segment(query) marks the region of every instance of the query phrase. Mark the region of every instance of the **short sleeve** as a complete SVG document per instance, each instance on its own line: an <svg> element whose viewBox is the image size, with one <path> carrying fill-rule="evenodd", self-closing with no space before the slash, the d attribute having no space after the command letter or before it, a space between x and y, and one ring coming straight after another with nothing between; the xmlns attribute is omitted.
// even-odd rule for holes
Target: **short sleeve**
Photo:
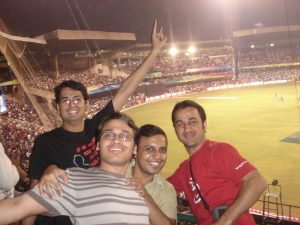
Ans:
<svg viewBox="0 0 300 225"><path fill-rule="evenodd" d="M61 185L64 192L64 196L60 196L53 187L53 193L55 193L55 199L51 199L47 193L46 189L45 191L45 195L42 197L40 196L39 191L37 185L32 189L27 192L31 197L41 205L47 209L49 211L44 215L51 216L58 216L60 215L71 216L71 217L75 215L76 211L75 204L76 206L76 198L75 191L71 189L68 185L64 184L63 180L60 177L59 181L60 185ZM67 169L66 171L69 176L69 172ZM70 196L74 196L71 199Z"/></svg>
<svg viewBox="0 0 300 225"><path fill-rule="evenodd" d="M218 156L214 157L217 161L219 165L221 170L224 174L225 176L230 178L234 183L239 184L241 179L250 172L257 169L249 162L249 161L239 154L239 152L232 146L228 144L222 144L218 149L215 154Z"/></svg>
<svg viewBox="0 0 300 225"><path fill-rule="evenodd" d="M177 197L176 192L173 186L170 184L163 193L161 201L162 203L160 206L161 210L170 218L177 219Z"/></svg>

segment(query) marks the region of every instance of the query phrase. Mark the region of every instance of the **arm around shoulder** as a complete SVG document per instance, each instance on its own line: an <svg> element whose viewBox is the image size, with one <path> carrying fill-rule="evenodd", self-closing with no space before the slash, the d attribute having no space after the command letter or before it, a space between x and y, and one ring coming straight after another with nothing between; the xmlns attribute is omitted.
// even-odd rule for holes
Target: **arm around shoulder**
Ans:
<svg viewBox="0 0 300 225"><path fill-rule="evenodd" d="M176 223L176 218L171 218L166 215L163 210L163 209L158 206L152 198L146 191L146 194L144 196L145 201L147 204L149 208L150 212L150 221L151 225L162 225L160 224L169 225L175 225Z"/></svg>
<svg viewBox="0 0 300 225"><path fill-rule="evenodd" d="M20 220L28 216L35 215L47 212L47 209L45 208L36 201L30 196L26 193L25 193L20 196L15 198L2 200L0 202L0 224L9 224Z"/></svg>
<svg viewBox="0 0 300 225"><path fill-rule="evenodd" d="M150 217L151 225L160 224L176 225L177 215L177 195L175 190L172 184L163 178L159 175L156 175L156 181L157 181L155 190L156 188L156 191L151 191L151 189L149 189L149 193L152 193L153 196L151 196L152 200L152 204L155 204L155 206L152 206L153 211L150 210L150 215L153 214ZM156 205L158 209L154 210ZM160 221L164 221L164 223L159 223Z"/></svg>
<svg viewBox="0 0 300 225"><path fill-rule="evenodd" d="M160 224L169 225L175 225L176 223L176 219L168 217L163 210L161 204L158 204L148 192L140 180L136 178L129 178L128 180L128 184L134 188L139 194L142 198L143 197L146 203L149 208L149 216L151 225L162 225ZM156 195L156 197L160 197L158 196Z"/></svg>

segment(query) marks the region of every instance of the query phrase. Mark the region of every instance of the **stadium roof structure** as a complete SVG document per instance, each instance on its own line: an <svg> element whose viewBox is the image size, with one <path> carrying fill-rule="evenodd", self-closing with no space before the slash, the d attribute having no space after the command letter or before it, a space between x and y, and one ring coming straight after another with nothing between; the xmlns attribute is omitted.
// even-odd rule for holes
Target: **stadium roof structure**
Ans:
<svg viewBox="0 0 300 225"><path fill-rule="evenodd" d="M257 27L252 29L248 29L235 31L233 33L233 38L236 42L240 43L241 46L246 46L250 44L252 44L263 45L272 43L278 45L287 45L291 44L295 42L299 43L300 39L300 25L292 25L288 26L279 26L261 27Z"/></svg>
<svg viewBox="0 0 300 225"><path fill-rule="evenodd" d="M47 42L47 48L56 51L64 52L79 51L93 52L111 49L113 50L130 45L135 44L137 39L136 33L140 33L139 41L145 40L148 44L151 39L151 29L154 17L152 16L145 20L141 20L142 16L146 17L139 9L140 5L137 0L103 0L99 1L71 0L52 0L54 1L42 0L38 1L32 0L21 0L13 1L0 1L0 31L12 36L17 37L31 38L30 44L36 39L35 43L44 44L43 41ZM149 1L144 1L145 8L149 5Z"/></svg>
<svg viewBox="0 0 300 225"><path fill-rule="evenodd" d="M136 37L134 33L114 32L97 31L85 30L63 30L59 29L37 37L35 38L39 39L44 40L52 51L65 52L71 52L83 50L87 50L93 52L97 52L105 50L110 50L134 44L136 40Z"/></svg>
<svg viewBox="0 0 300 225"><path fill-rule="evenodd" d="M68 30L94 30L112 32L124 32L135 33L137 36L137 40L149 43L152 22L156 18L164 28L169 40L182 41L192 40L196 41L205 40L215 40L221 37L227 38L224 34L224 27L230 23L229 20L236 17L228 15L232 11L228 9L234 5L239 13L236 15L241 25L239 29L247 29L252 27L256 24L262 24L266 26L283 25L287 23L286 16L288 16L290 24L298 24L300 17L299 13L300 1L296 0L286 0L287 4L286 12L282 1L266 0L253 0L249 1L241 0L190 0L186 1L178 0L73 0L8 0L6 1L0 1L0 18L9 30L1 30L13 35L33 37L59 29Z"/></svg>
<svg viewBox="0 0 300 225"><path fill-rule="evenodd" d="M8 1L0 1L0 31L15 36L33 38L60 30L87 31L100 31L122 33L132 33L136 35L136 43L150 43L151 28L154 19L158 19L159 25L163 27L169 42L220 40L228 38L226 30L232 30L234 26L230 23L237 19L239 30L252 28L258 24L264 25L260 29L265 29L270 26L281 26L289 24L300 24L300 0L290 0L281 1L267 0L253 0L249 1L237 0L220 1L216 0L190 0L186 1L178 0L67 0L10 0ZM116 49L128 45L132 45L132 42L97 39L97 40L91 39L87 40L68 40L50 41L57 50L64 48L68 51L74 46L78 49L92 50L112 48ZM287 32L273 32L274 39L285 37ZM240 40L250 40L254 37L264 37L265 34L240 37ZM235 7L238 13L230 15Z"/></svg>
<svg viewBox="0 0 300 225"><path fill-rule="evenodd" d="M44 45L48 45L48 49L52 51L61 52L65 52L87 50L87 49L92 52L96 52L105 49L112 49L112 44L115 47L119 47L123 45L128 45L128 42L136 41L136 37L134 33L107 32L101 31L79 30L63 30L59 29L33 38L11 35L1 31L0 32L0 36L1 36L7 39L22 42L40 44ZM116 45L115 43L119 43Z"/></svg>
<svg viewBox="0 0 300 225"><path fill-rule="evenodd" d="M170 42L166 43L163 49L166 50L171 49L169 48L174 47L185 48L186 49L192 45L195 47L199 48L197 49L213 48L211 47L218 48L231 47L231 40L229 39L225 39L221 40L204 41L188 42L176 42L172 43ZM151 44L142 44L138 43L124 48L121 50L126 51L139 51L144 50L146 51L150 49L151 48Z"/></svg>

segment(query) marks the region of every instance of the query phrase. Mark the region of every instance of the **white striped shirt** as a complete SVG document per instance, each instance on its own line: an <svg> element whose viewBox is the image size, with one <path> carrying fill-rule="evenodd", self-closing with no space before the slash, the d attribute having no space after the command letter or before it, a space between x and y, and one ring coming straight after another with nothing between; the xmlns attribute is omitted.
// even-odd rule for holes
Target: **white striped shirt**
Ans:
<svg viewBox="0 0 300 225"><path fill-rule="evenodd" d="M61 179L60 181L65 195L62 197L57 194L55 200L51 200L46 194L44 198L40 197L37 186L27 193L42 205L50 211L47 214L51 216L64 215L70 216L71 221L75 224L85 225L89 224L114 225L128 224L133 225L149 225L149 210L142 197L139 197L137 192L131 187L126 184L126 178L123 176L107 172L99 168L81 169L83 168L72 168L66 170L69 180L67 186Z"/></svg>

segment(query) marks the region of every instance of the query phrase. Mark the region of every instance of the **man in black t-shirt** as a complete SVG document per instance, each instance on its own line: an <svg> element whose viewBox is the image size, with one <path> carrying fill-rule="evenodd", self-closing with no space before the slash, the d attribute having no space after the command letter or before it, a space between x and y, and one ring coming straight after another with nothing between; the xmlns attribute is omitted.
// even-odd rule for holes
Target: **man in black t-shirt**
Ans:
<svg viewBox="0 0 300 225"><path fill-rule="evenodd" d="M165 43L166 39L161 30L157 32L157 23L155 20L152 35L152 50L141 65L129 77L125 79L114 97L106 106L91 119L85 119L85 114L88 108L88 98L87 89L81 83L70 80L63 82L55 88L55 98L58 110L63 122L62 127L56 128L37 137L34 144L30 161L29 176L31 179L31 188L35 185L41 177L46 169L51 165L55 165L63 169L74 167L88 168L98 166L100 161L99 154L96 148L96 144L98 136L98 127L104 117L116 111L120 111L130 96L142 80L147 72L152 66L160 50ZM45 224L66 225L71 224L69 219L62 218L58 218ZM22 225L28 225L33 224L34 217L23 220Z"/></svg>

